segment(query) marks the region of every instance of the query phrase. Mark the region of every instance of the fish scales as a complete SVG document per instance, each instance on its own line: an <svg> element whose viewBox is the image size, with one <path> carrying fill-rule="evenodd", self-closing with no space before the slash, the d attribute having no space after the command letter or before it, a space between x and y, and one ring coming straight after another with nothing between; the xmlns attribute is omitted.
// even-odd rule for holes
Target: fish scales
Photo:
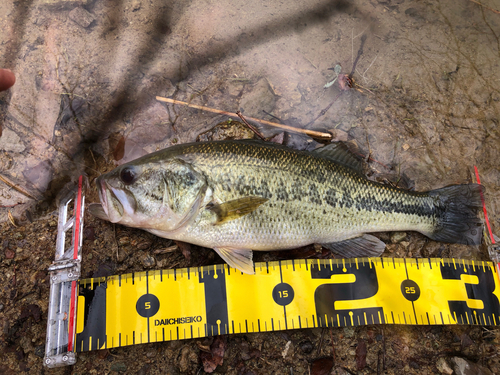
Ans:
<svg viewBox="0 0 500 375"><path fill-rule="evenodd" d="M334 144L312 152L296 151L280 145L248 140L243 141L223 141L178 145L143 157L119 167L97 179L101 205L90 210L97 216L115 222L144 229L160 236L213 248L231 265L245 272L252 273L252 250L278 250L294 248L313 243L319 243L344 256L377 256L384 250L385 244L368 232L415 230L439 241L478 244L481 238L481 222L477 217L482 187L476 184L458 185L425 192L412 192L371 181L351 167L357 161Z"/></svg>
<svg viewBox="0 0 500 375"><path fill-rule="evenodd" d="M314 154L263 145L251 148L244 144L196 144L186 149L186 154L190 154L190 161L207 176L209 186L214 187L214 196L221 202L251 195L261 196L270 200L255 211L237 221L214 227L209 221L193 227L189 234L214 243L222 238L226 242L236 230L240 236L229 243L234 246L249 244L253 250L285 249L309 244L344 240L357 233L377 231L404 230L411 228L429 232L433 226L432 199L424 193L415 193L372 182L354 171Z"/></svg>

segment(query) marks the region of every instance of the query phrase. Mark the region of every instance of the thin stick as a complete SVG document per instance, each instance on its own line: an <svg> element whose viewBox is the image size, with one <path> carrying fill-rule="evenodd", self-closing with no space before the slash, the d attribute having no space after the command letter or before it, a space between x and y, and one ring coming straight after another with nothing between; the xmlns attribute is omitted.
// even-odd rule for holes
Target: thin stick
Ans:
<svg viewBox="0 0 500 375"><path fill-rule="evenodd" d="M173 245L163 249L157 249L152 252L155 254L162 254L170 252L177 251L179 249L177 245Z"/></svg>
<svg viewBox="0 0 500 375"><path fill-rule="evenodd" d="M250 124L247 121L240 111L237 111L236 113L245 124L246 125L260 138L263 140L265 140L265 137L258 132L259 131Z"/></svg>
<svg viewBox="0 0 500 375"><path fill-rule="evenodd" d="M469 0L491 11L495 13L500 14L500 11L493 9L479 2L474 0Z"/></svg>
<svg viewBox="0 0 500 375"><path fill-rule="evenodd" d="M1 175L0 176L0 181L4 182L5 184L9 186L15 190L28 197L35 200L39 200L40 198L39 196L37 197L33 195L26 190L20 186L16 185L16 184L5 177Z"/></svg>
<svg viewBox="0 0 500 375"><path fill-rule="evenodd" d="M286 125L276 123L251 117L246 117L246 119L252 121L275 127L294 132L305 134L314 138L328 140L332 140L332 135L328 133L320 132L306 129L302 129ZM156 96L156 100L160 101L175 104L184 105L193 108L215 113L234 117L238 116L236 113L214 109L214 108L196 105L173 99Z"/></svg>
<svg viewBox="0 0 500 375"><path fill-rule="evenodd" d="M15 220L10 210L8 212L8 218L11 223L14 227L18 227L18 226L15 222Z"/></svg>

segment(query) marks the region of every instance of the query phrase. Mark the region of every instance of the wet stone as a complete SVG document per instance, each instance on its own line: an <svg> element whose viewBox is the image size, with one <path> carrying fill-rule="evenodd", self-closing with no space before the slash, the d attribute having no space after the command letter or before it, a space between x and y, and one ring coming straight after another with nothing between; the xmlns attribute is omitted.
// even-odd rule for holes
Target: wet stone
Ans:
<svg viewBox="0 0 500 375"><path fill-rule="evenodd" d="M26 147L25 146L18 134L7 128L3 128L2 135L0 139L0 150L8 152L18 152L20 153L24 151Z"/></svg>
<svg viewBox="0 0 500 375"><path fill-rule="evenodd" d="M251 89L249 92L243 93L240 103L240 109L244 115L259 118L263 118L263 111L270 112L274 109L276 98L267 80L268 79L260 79Z"/></svg>
<svg viewBox="0 0 500 375"><path fill-rule="evenodd" d="M230 83L228 86L228 94L232 96L237 97L240 95L243 90L244 86L244 84L237 82L233 83Z"/></svg>
<svg viewBox="0 0 500 375"><path fill-rule="evenodd" d="M452 366L456 375L492 375L492 373L489 369L460 357L452 357L451 360Z"/></svg>
<svg viewBox="0 0 500 375"><path fill-rule="evenodd" d="M90 1L88 0L40 0L40 3L43 4L50 6L63 7L85 5Z"/></svg>
<svg viewBox="0 0 500 375"><path fill-rule="evenodd" d="M90 26L94 20L94 18L91 13L90 13L86 10L84 8L78 7L74 9L69 13L69 18L79 25L84 28L86 28Z"/></svg>

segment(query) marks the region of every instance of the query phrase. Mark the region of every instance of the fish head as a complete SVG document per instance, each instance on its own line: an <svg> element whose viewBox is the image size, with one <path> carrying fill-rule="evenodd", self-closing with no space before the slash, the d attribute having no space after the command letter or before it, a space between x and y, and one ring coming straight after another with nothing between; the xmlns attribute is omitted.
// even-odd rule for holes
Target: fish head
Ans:
<svg viewBox="0 0 500 375"><path fill-rule="evenodd" d="M186 226L189 222L195 218L203 203L207 203L210 199L210 189L208 189L204 175L198 172L188 163L180 159L172 158L165 160L149 160L146 156L135 161L123 165L106 174L99 176L96 181L100 200L100 206L92 206L88 209L96 216L110 221L128 226L161 232L166 235L170 232Z"/></svg>

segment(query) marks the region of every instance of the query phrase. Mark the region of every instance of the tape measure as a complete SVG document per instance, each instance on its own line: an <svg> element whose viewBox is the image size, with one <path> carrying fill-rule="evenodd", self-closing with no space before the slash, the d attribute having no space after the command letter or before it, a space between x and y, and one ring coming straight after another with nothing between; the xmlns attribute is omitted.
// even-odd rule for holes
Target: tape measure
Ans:
<svg viewBox="0 0 500 375"><path fill-rule="evenodd" d="M226 265L142 272L117 276L79 280L79 288L75 348L77 352L145 343L197 338L221 334L232 334L321 327L341 327L380 324L430 325L461 324L496 326L500 324L500 288L497 265L491 262L445 259L356 258L325 260L295 260L255 264L255 275L248 275Z"/></svg>
<svg viewBox="0 0 500 375"><path fill-rule="evenodd" d="M84 206L83 180L80 176L76 190L70 192L60 201L58 230L55 259L49 268L51 286L47 322L47 333L44 363L48 368L76 364L76 352L171 340L190 339L216 335L274 331L303 328L355 326L377 324L435 325L450 324L484 325L495 326L500 325L500 307L499 252L488 223L491 243L488 247L490 256L496 262L432 258L416 259L373 258L322 260L297 260L255 263L255 275L244 274L226 264L222 265L132 273L123 275L79 280L82 257L82 238ZM68 248L66 238L71 230L71 243ZM485 205L483 201L484 216L488 224ZM69 208L74 201L72 217Z"/></svg>

